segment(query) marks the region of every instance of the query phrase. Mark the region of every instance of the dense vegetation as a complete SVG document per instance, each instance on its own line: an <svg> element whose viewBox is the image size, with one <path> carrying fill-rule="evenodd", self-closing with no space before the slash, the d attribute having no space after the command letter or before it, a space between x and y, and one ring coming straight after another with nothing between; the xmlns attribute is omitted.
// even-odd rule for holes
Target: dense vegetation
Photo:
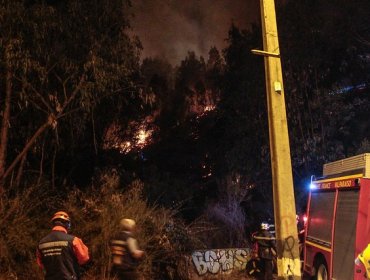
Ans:
<svg viewBox="0 0 370 280"><path fill-rule="evenodd" d="M181 272L180 256L202 247L247 246L250 232L260 220L272 218L272 197L264 70L262 58L251 54L250 49L263 49L260 24L252 24L248 30L241 30L233 24L226 35L228 45L223 51L211 47L208 58L198 57L191 49L179 65L172 65L160 58L146 58L140 61L140 38L135 37L130 30L130 0L84 1L0 0L0 120L0 278L13 279L40 279L40 272L34 262L34 251L38 241L49 229L49 219L54 210L65 209L72 214L75 234L82 236L91 249L93 262L86 272L88 278L104 279L108 275L109 265L108 239L120 217L129 216L136 219L141 227L139 238L148 255L142 268L148 279L186 279ZM305 206L306 184L312 174L320 175L322 163L370 151L370 4L368 0L344 1L291 0L277 7L278 23L297 207L299 211Z"/></svg>

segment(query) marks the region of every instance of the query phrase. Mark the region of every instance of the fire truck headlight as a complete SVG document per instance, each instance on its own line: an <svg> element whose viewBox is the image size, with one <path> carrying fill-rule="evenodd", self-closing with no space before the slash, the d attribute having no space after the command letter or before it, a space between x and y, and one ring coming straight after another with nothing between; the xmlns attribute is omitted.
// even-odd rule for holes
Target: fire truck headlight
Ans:
<svg viewBox="0 0 370 280"><path fill-rule="evenodd" d="M315 178L314 174L313 176L312 174L310 178L310 182L309 189L311 190L316 189L316 185L314 184L313 183L313 182Z"/></svg>
<svg viewBox="0 0 370 280"><path fill-rule="evenodd" d="M303 218L304 224L306 224L308 219L306 215L304 215Z"/></svg>

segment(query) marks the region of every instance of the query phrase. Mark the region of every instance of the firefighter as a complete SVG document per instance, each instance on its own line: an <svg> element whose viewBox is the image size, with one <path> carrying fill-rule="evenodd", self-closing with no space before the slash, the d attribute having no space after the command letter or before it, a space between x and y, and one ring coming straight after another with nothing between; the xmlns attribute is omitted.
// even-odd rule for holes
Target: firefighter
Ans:
<svg viewBox="0 0 370 280"><path fill-rule="evenodd" d="M144 251L140 250L137 241L135 237L136 226L136 222L132 219L123 218L120 222L120 229L110 242L111 247L112 259L112 275L116 277L121 280L134 280L139 279L139 275L137 271L137 267L144 256Z"/></svg>
<svg viewBox="0 0 370 280"><path fill-rule="evenodd" d="M355 264L360 266L361 262L364 266L366 271L366 278L370 279L370 244L368 244L366 248L361 252L355 260Z"/></svg>
<svg viewBox="0 0 370 280"><path fill-rule="evenodd" d="M261 225L260 230L253 235L253 239L257 242L258 250L258 256L260 260L261 270L261 275L260 280L269 280L273 279L273 259L276 254L275 247L275 237L268 231L269 227L268 223L263 222Z"/></svg>
<svg viewBox="0 0 370 280"><path fill-rule="evenodd" d="M36 252L38 265L42 268L44 272L45 280L55 280L70 279L76 280L80 279L80 267L89 261L89 252L88 248L81 239L67 233L71 230L71 221L69 215L63 211L58 211L53 216L51 220L53 227L51 232L43 238L40 241Z"/></svg>

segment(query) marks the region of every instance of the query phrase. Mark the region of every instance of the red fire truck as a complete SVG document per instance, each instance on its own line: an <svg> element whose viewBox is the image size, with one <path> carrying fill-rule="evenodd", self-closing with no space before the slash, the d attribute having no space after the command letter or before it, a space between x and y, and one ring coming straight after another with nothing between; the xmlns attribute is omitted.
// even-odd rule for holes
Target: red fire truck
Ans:
<svg viewBox="0 0 370 280"><path fill-rule="evenodd" d="M366 279L363 265L355 265L354 261L357 256L370 242L370 152L334 162L328 163L323 166L323 178L312 179L307 210L307 224L304 248L304 272L316 279L349 280Z"/></svg>

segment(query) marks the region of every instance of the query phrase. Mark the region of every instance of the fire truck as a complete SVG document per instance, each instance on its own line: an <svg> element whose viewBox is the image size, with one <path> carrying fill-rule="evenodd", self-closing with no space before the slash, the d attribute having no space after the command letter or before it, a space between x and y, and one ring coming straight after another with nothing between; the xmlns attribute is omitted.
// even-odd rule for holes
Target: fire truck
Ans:
<svg viewBox="0 0 370 280"><path fill-rule="evenodd" d="M307 220L304 247L304 273L316 279L348 280L353 279L357 280L366 279L364 265L355 265L354 261L358 255L370 242L370 152L323 165L323 176L319 178L312 178L307 208Z"/></svg>

